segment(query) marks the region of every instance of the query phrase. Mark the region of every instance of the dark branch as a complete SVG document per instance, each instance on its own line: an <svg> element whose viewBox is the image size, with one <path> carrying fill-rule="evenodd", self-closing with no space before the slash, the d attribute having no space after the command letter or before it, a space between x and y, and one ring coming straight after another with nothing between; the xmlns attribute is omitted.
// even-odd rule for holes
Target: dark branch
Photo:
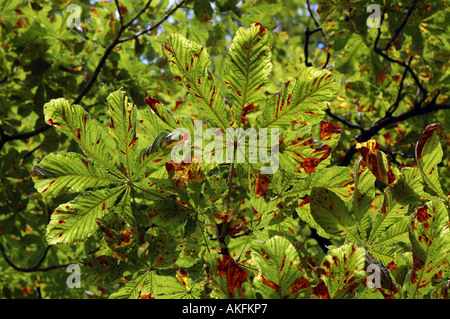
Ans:
<svg viewBox="0 0 450 319"><path fill-rule="evenodd" d="M399 87L396 100L394 104L390 107L386 113L386 115L390 116L395 112L399 105L402 99L402 96L403 84L407 74L408 70L409 69L405 68ZM411 56L408 62L408 65L410 65L413 57Z"/></svg>
<svg viewBox="0 0 450 319"><path fill-rule="evenodd" d="M70 265L68 264L60 265L56 265L43 268L39 268L39 267L43 262L44 261L51 246L47 246L47 247L43 255L39 261L36 265L30 268L23 268L16 265L10 260L6 254L6 252L3 245L0 242L0 251L8 265L17 271L24 272L43 272L61 268L66 268Z"/></svg>
<svg viewBox="0 0 450 319"><path fill-rule="evenodd" d="M440 110L450 109L450 104L436 104L437 97L439 93L434 97L432 101L427 103L423 106L428 96L428 92L422 84L419 78L411 66L412 57L406 62L394 59L384 52L389 50L396 39L400 34L405 26L413 11L417 7L418 0L413 0L409 6L407 14L388 42L385 47L378 47L381 36L381 26L383 22L385 11L381 16L380 26L374 44L374 51L391 63L396 63L404 68L403 76L399 88L396 99L393 105L389 107L384 117L375 122L369 129L362 129L361 134L356 137L357 142L365 142L371 138L384 128L391 124L406 120L413 117L422 115ZM397 116L393 116L403 98L402 94L404 81L408 73L411 75L418 88L418 94L423 94L420 100L416 100L413 108ZM346 153L340 164L342 166L347 166L356 152L355 145L352 145Z"/></svg>
<svg viewBox="0 0 450 319"><path fill-rule="evenodd" d="M408 20L416 6L419 1L420 0L413 0L408 10L407 14L402 22L396 30L395 30L394 34L391 39L384 48L380 48L380 50L385 51L386 51L391 47L393 43L400 34L403 28L405 27Z"/></svg>
<svg viewBox="0 0 450 319"><path fill-rule="evenodd" d="M326 111L326 113L327 115L336 120L342 123L348 127L351 128L360 130L362 133L364 130L365 129L361 126L360 125L349 122L341 117L337 115L332 113L328 108Z"/></svg>
<svg viewBox="0 0 450 319"><path fill-rule="evenodd" d="M305 43L304 47L305 63L307 67L313 66L312 65L312 63L308 62L308 61L309 53L308 55L309 49L309 39L311 35L321 30L321 28L318 28L312 31L311 32L307 26L305 33Z"/></svg>
<svg viewBox="0 0 450 319"><path fill-rule="evenodd" d="M144 30L137 32L134 36L127 38L119 40L119 43L121 43L133 40L144 34L148 33L152 31L157 28L165 21L179 8L184 4L185 0L182 0L173 8L167 12L161 20L154 24L150 27Z"/></svg>
<svg viewBox="0 0 450 319"><path fill-rule="evenodd" d="M120 41L120 37L125 30L137 19L145 12L150 5L152 0L149 0L146 4L142 10L131 20L127 24L123 24L121 19L121 27L118 32L111 44L107 47L104 53L91 77L88 82L83 89L78 95L72 104L79 104L83 98L87 95L97 79L99 74L105 63L110 54L116 46ZM30 132L11 135L6 134L0 125L0 150L3 148L4 144L10 141L14 140L18 140L27 139L34 136L46 131L53 126L45 124L44 125ZM117 0L115 5L117 5L120 13L120 6Z"/></svg>
<svg viewBox="0 0 450 319"><path fill-rule="evenodd" d="M427 103L424 107L420 108L413 108L397 116L386 116L374 123L368 130L364 130L361 134L356 137L357 142L365 142L369 140L381 130L391 124L407 120L407 119L418 116L441 110L450 110L450 104L436 104L434 98L434 101ZM355 145L352 145L346 153L339 166L348 166L353 156L356 152Z"/></svg>
<svg viewBox="0 0 450 319"><path fill-rule="evenodd" d="M122 27L123 25L123 18L121 10L120 4L118 0L115 0L115 3L118 11L120 23Z"/></svg>
<svg viewBox="0 0 450 319"><path fill-rule="evenodd" d="M406 24L408 20L416 6L418 1L414 0L411 4L409 8L406 16L400 25L396 30L387 45L383 48L377 47L381 36L381 26L384 20L384 11L381 16L380 27L378 30L377 36L374 43L374 51L381 56L390 62L395 63L403 67L410 73L418 87L423 96L421 100L416 103L415 107L420 107L425 100L428 96L428 93L421 83L419 78L411 67L409 63L397 60L387 55L384 51L387 51L391 46L393 42L398 36Z"/></svg>
<svg viewBox="0 0 450 319"><path fill-rule="evenodd" d="M326 41L326 37L325 33L316 19L312 10L310 4L309 0L307 0L307 8L310 15L316 27L317 28L312 31L310 31L308 27L306 28L305 35L305 43L304 48L305 60L305 64L308 68L309 67L313 65L308 61L309 41L310 36L315 33L319 31L320 31L325 41ZM328 51L326 61L323 67L324 69L328 66L330 58L330 54Z"/></svg>

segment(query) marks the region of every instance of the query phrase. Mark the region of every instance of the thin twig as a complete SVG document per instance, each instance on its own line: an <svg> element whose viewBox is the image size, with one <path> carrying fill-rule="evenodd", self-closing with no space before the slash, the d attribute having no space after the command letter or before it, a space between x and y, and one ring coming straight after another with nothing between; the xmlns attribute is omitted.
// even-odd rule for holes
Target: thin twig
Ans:
<svg viewBox="0 0 450 319"><path fill-rule="evenodd" d="M320 26L320 25L316 19L312 10L310 4L309 0L307 0L307 8L310 15L316 27L316 29L312 31L309 31L309 28L306 28L305 35L305 47L304 45L305 63L307 67L313 66L312 65L312 64L308 62L308 61L309 39L311 35L319 31L320 31L325 41L326 41L326 36L324 30ZM323 67L324 69L328 66L330 58L330 54L327 50L327 56L326 61Z"/></svg>
<svg viewBox="0 0 450 319"><path fill-rule="evenodd" d="M404 121L410 118L422 115L441 110L450 110L450 104L436 104L434 99L434 101L427 103L424 107L420 108L413 108L397 116L390 116L384 117L376 122L367 130L366 130L356 137L357 142L365 142L367 141L388 125L399 122ZM356 152L355 145L353 145L347 150L346 154L339 165L342 166L348 166L353 156Z"/></svg>
<svg viewBox="0 0 450 319"><path fill-rule="evenodd" d="M118 0L115 0L115 3L118 11L120 23L122 27L123 25L123 18L121 10L120 4Z"/></svg>
<svg viewBox="0 0 450 319"><path fill-rule="evenodd" d="M35 266L30 268L26 268L20 267L14 264L8 257L5 250L4 246L0 243L0 251L4 258L7 264L14 269L21 272L43 272L61 268L66 268L71 264L56 265L43 268L39 268L46 256L48 251L51 246L48 246L45 251L43 255L39 261Z"/></svg>
<svg viewBox="0 0 450 319"><path fill-rule="evenodd" d="M408 70L409 69L405 68L399 87L396 100L394 104L390 107L386 113L386 115L390 116L395 112L399 105L401 100L402 100L402 96L403 84L405 79L407 75ZM411 56L408 62L408 65L410 65L413 57Z"/></svg>
<svg viewBox="0 0 450 319"><path fill-rule="evenodd" d="M107 59L117 44L124 41L120 41L120 37L125 30L137 19L144 13L151 4L152 0L149 0L146 4L142 10L131 20L125 24L121 24L121 28L119 30L112 43L107 47L94 72L88 82L83 89L78 95L72 104L79 104L83 98L87 95L97 79L97 78ZM0 150L2 149L5 143L10 141L22 139L27 139L34 136L44 132L53 126L47 124L46 124L30 132L11 135L6 134L0 126Z"/></svg>
<svg viewBox="0 0 450 319"><path fill-rule="evenodd" d="M336 120L342 123L348 127L350 128L357 129L361 131L364 131L364 128L361 126L357 124L352 123L337 115L333 113L328 109L327 108L326 113L327 115Z"/></svg>
<svg viewBox="0 0 450 319"><path fill-rule="evenodd" d="M137 38L142 35L152 31L157 28L165 21L179 8L184 4L185 0L181 0L176 6L166 13L162 19L148 28L138 32L134 35L131 37L119 40L118 44L119 43L121 43L133 40Z"/></svg>
<svg viewBox="0 0 450 319"><path fill-rule="evenodd" d="M416 103L415 107L419 108L422 104L428 97L428 91L424 88L419 79L417 75L411 67L409 63L397 60L387 55L384 51L387 51L391 46L393 42L398 36L407 22L417 4L418 0L413 0L409 8L406 16L400 25L396 30L387 45L383 48L378 47L378 44L381 37L381 26L384 20L384 10L381 15L380 28L378 28L378 32L374 44L374 51L390 62L395 63L407 69L413 78L423 96L421 100Z"/></svg>

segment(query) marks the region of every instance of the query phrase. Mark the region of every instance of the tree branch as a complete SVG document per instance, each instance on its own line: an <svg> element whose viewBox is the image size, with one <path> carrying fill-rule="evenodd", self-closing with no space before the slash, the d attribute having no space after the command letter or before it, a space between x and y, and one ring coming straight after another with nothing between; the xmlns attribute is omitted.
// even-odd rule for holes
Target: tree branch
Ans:
<svg viewBox="0 0 450 319"><path fill-rule="evenodd" d="M66 268L71 264L57 265L51 266L43 268L39 268L39 267L42 263L47 255L48 252L51 246L47 246L47 247L43 255L39 261L36 265L30 268L24 268L17 266L10 260L6 254L6 252L4 247L0 242L0 251L8 265L17 271L24 272L42 272L49 271L60 268Z"/></svg>
<svg viewBox="0 0 450 319"><path fill-rule="evenodd" d="M326 37L325 33L316 19L312 10L310 4L309 0L307 0L307 8L310 15L316 27L317 28L312 31L310 31L308 27L306 28L305 35L305 43L304 48L305 60L305 64L308 68L309 67L313 65L308 61L309 39L311 35L319 31L320 31L324 39L324 41L326 41ZM327 68L330 58L330 54L328 51L326 61L323 67L323 68Z"/></svg>
<svg viewBox="0 0 450 319"><path fill-rule="evenodd" d="M328 109L327 108L326 113L327 115L336 120L342 123L350 128L357 129L361 131L362 133L364 130L365 129L361 126L360 125L349 122L343 118L333 113Z"/></svg>
<svg viewBox="0 0 450 319"><path fill-rule="evenodd" d="M120 41L120 37L125 30L137 19L144 13L151 4L152 0L149 0L140 12L131 20L128 23L124 24L121 18L121 26L119 30L111 44L107 47L105 51L93 73L89 81L75 99L73 104L79 104L85 95L86 96L94 84L97 79L99 74L105 63L110 54L116 46ZM4 144L12 140L27 139L34 136L44 132L53 126L45 124L44 125L30 132L11 135L6 134L0 125L0 150L3 148ZM120 13L120 4L116 0L116 4L118 7Z"/></svg>
<svg viewBox="0 0 450 319"><path fill-rule="evenodd" d="M123 25L123 18L121 10L119 1L117 0L115 0L115 3L118 11L120 23L122 27Z"/></svg>
<svg viewBox="0 0 450 319"><path fill-rule="evenodd" d="M389 117L390 116L395 112L399 105L401 100L402 100L402 96L403 84L407 74L408 70L409 69L405 68L401 81L399 87L396 100L394 104L390 107L386 113ZM410 65L413 57L411 56L408 62L408 65Z"/></svg>
<svg viewBox="0 0 450 319"><path fill-rule="evenodd" d="M361 143L367 141L388 125L406 120L413 117L423 115L440 110L450 110L450 104L436 104L434 98L434 101L427 103L424 107L420 108L413 108L397 116L386 116L374 123L368 130L364 130L361 134L356 137L357 142ZM352 145L349 149L339 165L342 166L348 166L353 156L356 152L355 145Z"/></svg>
<svg viewBox="0 0 450 319"><path fill-rule="evenodd" d="M415 72L414 72L409 63L397 60L387 55L384 51L389 50L393 42L398 36L406 24L417 4L419 0L413 0L409 8L406 16L400 25L396 30L387 45L383 48L377 47L381 36L381 26L384 20L384 10L381 16L380 27L378 30L377 36L374 43L374 51L381 56L390 62L400 65L406 69L410 73L423 95L422 99L414 105L419 108L422 104L428 97L428 91L424 88Z"/></svg>
<svg viewBox="0 0 450 319"><path fill-rule="evenodd" d="M137 32L134 36L127 38L119 40L118 44L119 43L121 43L133 40L144 34L152 31L157 28L165 21L179 8L184 4L185 0L182 0L173 8L167 12L161 20L154 24L150 27L144 30Z"/></svg>
<svg viewBox="0 0 450 319"><path fill-rule="evenodd" d="M412 0L405 17L388 42L385 47L378 47L381 36L381 26L384 20L384 10L381 16L380 26L374 44L374 51L388 61L404 67L404 71L395 102L387 111L384 117L373 123L369 129L362 129L361 134L356 137L357 142L364 142L368 140L378 133L382 129L391 124L406 120L413 117L422 115L440 110L450 109L450 104L436 104L438 93L431 102L427 103L422 107L428 96L428 92L422 84L411 66L412 56L407 63L397 60L391 57L384 52L389 50L396 39L400 34L418 3L418 0ZM403 97L402 93L403 89L403 84L408 72L412 77L418 88L418 94L422 92L422 98L418 101L416 100L413 108L397 116L392 115L397 109ZM347 151L340 164L342 166L347 166L356 152L355 145L352 145Z"/></svg>

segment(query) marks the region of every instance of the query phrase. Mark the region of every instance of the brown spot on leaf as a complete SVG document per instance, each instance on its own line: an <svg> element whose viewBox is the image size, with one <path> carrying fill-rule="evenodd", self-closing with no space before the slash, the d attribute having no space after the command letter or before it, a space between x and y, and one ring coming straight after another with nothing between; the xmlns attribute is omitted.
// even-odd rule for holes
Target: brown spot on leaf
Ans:
<svg viewBox="0 0 450 319"><path fill-rule="evenodd" d="M128 146L129 147L133 145L134 147L136 140L137 142L138 138L135 134L133 138L131 141Z"/></svg>
<svg viewBox="0 0 450 319"><path fill-rule="evenodd" d="M311 197L307 196L306 197L299 205L299 207L302 207L307 204L310 203L310 198Z"/></svg>
<svg viewBox="0 0 450 319"><path fill-rule="evenodd" d="M432 217L431 215L427 213L428 209L428 207L429 206L425 205L420 207L417 209L416 217L418 222L422 223L426 221L427 220Z"/></svg>
<svg viewBox="0 0 450 319"><path fill-rule="evenodd" d="M386 268L390 271L392 272L398 270L398 268L396 264L392 261L386 265Z"/></svg>
<svg viewBox="0 0 450 319"><path fill-rule="evenodd" d="M246 117L249 112L250 111L254 109L255 109L256 105L253 103L251 104L250 104L244 107L242 111L241 124L245 124L246 120Z"/></svg>
<svg viewBox="0 0 450 319"><path fill-rule="evenodd" d="M424 146L426 143L431 137L434 131L435 131L440 128L442 128L440 124L438 123L435 123L431 124L426 127L421 135L417 144L416 151L416 155L417 159L421 159Z"/></svg>
<svg viewBox="0 0 450 319"><path fill-rule="evenodd" d="M239 263L238 263L231 257L227 255L223 255L222 259L217 266L218 276L226 276L228 288L228 292L231 297L234 298L234 290L236 289L241 290L242 286L248 275L246 271L242 267Z"/></svg>
<svg viewBox="0 0 450 319"><path fill-rule="evenodd" d="M329 140L333 134L341 134L342 130L341 126L331 123L333 122L327 121L321 121L320 124L320 139L323 140Z"/></svg>
<svg viewBox="0 0 450 319"><path fill-rule="evenodd" d="M225 83L233 87L233 88L238 96L241 96L241 94L239 90L230 82L228 81L224 81ZM200 78L199 79L200 81Z"/></svg>
<svg viewBox="0 0 450 319"><path fill-rule="evenodd" d="M256 181L255 190L257 195L260 196L265 196L268 190L269 185L271 182L271 180L267 177L265 175L259 174Z"/></svg>
<svg viewBox="0 0 450 319"><path fill-rule="evenodd" d="M54 122L55 121L51 118L50 117L47 121L47 123L53 126L61 126L61 124Z"/></svg>
<svg viewBox="0 0 450 319"><path fill-rule="evenodd" d="M312 293L317 296L321 299L330 299L330 297L327 286L326 286L324 281L321 278L318 283L315 287L313 287Z"/></svg>
<svg viewBox="0 0 450 319"><path fill-rule="evenodd" d="M143 101L148 105L149 105L151 109L152 109L155 114L159 115L159 113L156 107L156 103L157 104L161 102L157 99L149 96Z"/></svg>
<svg viewBox="0 0 450 319"><path fill-rule="evenodd" d="M259 30L258 34L263 35L266 31L266 30L262 25L262 24L258 22L254 24L256 25L254 26L259 26Z"/></svg>
<svg viewBox="0 0 450 319"><path fill-rule="evenodd" d="M122 243L127 244L131 242L131 235L129 231L122 231L121 240Z"/></svg>
<svg viewBox="0 0 450 319"><path fill-rule="evenodd" d="M294 282L291 286L288 291L291 293L295 293L302 289L304 289L308 288L309 282L306 278L302 276L302 277Z"/></svg>
<svg viewBox="0 0 450 319"><path fill-rule="evenodd" d="M89 167L89 163L83 158L81 160L87 169Z"/></svg>

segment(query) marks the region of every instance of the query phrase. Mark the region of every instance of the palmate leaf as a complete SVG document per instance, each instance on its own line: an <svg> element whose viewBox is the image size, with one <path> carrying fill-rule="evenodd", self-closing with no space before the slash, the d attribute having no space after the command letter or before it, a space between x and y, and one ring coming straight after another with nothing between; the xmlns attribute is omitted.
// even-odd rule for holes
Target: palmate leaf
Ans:
<svg viewBox="0 0 450 319"><path fill-rule="evenodd" d="M289 298L293 299L308 296L309 280L304 277L301 268L301 262L296 249L286 238L279 236L274 236L264 243L256 242L252 245L252 258L258 267L258 272L254 280L254 284L263 297L269 299L282 299Z"/></svg>
<svg viewBox="0 0 450 319"><path fill-rule="evenodd" d="M324 259L320 267L320 278L312 293L322 299L332 299L349 298L353 297L352 293L358 286L364 282L365 274L364 268L365 264L365 250L353 244L345 244L330 251L329 253Z"/></svg>
<svg viewBox="0 0 450 319"><path fill-rule="evenodd" d="M37 165L30 171L32 177L36 188L40 193L50 196L57 196L65 192L73 193L80 192L93 188L107 187L121 182L121 180L108 172L108 171L100 162L86 158L79 154L68 152L61 152L57 154L49 154Z"/></svg>
<svg viewBox="0 0 450 319"><path fill-rule="evenodd" d="M368 244L372 245L376 243L381 243L381 240L386 240L386 234L385 232L387 228L401 220L405 215L408 211L409 205L404 205L398 202L399 201L395 198L393 190L391 188L387 187L384 192L384 200L380 212L376 216L372 222L372 228L368 240ZM399 228L393 234L399 235L398 231L406 232L404 224L400 224ZM381 235L385 235L384 236L380 238Z"/></svg>
<svg viewBox="0 0 450 319"><path fill-rule="evenodd" d="M249 28L239 28L230 46L224 69L224 82L229 86L230 101L236 121L237 127L245 123L247 113L255 108L262 97L262 87L268 82L268 78L272 68L271 57L271 51L272 39L270 34L260 23L256 23Z"/></svg>
<svg viewBox="0 0 450 319"><path fill-rule="evenodd" d="M423 192L423 187L419 170L416 168L405 168L397 177L397 181L393 187L387 187L384 191L384 197L382 205L379 211L371 215L370 220L364 219L365 222L369 222L370 227L370 231L367 236L366 244L369 252L376 258L380 260L385 264L393 261L396 251L401 247L400 243L409 244L408 231L408 224L409 218L408 213L408 209L411 203L418 199ZM365 224L364 229L369 229Z"/></svg>
<svg viewBox="0 0 450 319"><path fill-rule="evenodd" d="M310 176L310 178L300 180L288 193L290 197L291 190L294 194L298 194L303 197L299 202L299 206L296 210L300 219L307 223L310 227L314 228L321 237L330 238L332 235L327 233L314 218L311 211L311 188L324 188L332 192L345 202L350 200L354 191L354 185L350 169L346 167L339 167L337 166L324 168Z"/></svg>
<svg viewBox="0 0 450 319"><path fill-rule="evenodd" d="M123 217L120 214L120 210L116 207L115 211L111 212L100 219L97 219L96 222L103 233L101 244L101 247L108 248L113 252L110 252L119 258L123 258L123 255L129 253L136 248L136 231L129 223L125 222ZM122 203L129 203L126 193L119 204L120 208ZM130 210L129 204L125 206Z"/></svg>
<svg viewBox="0 0 450 319"><path fill-rule="evenodd" d="M170 134L163 134L154 141L152 145L141 150L136 133L137 111L134 105L129 102L122 90L111 93L108 98L111 120L108 131L89 116L87 112L79 105L71 105L64 99L52 100L43 107L47 122L73 139L79 144L85 155L65 152L48 155L30 171L37 189L42 193L57 196L63 193L81 193L72 201L59 205L55 210L47 227L47 240L49 244L63 243L70 244L85 240L99 228L98 221L112 210L126 223L134 226L135 220L131 207L131 188L136 188L150 198L164 198L157 190L158 181L150 183L149 175L155 171L148 172L148 163L153 161L156 166L164 167L164 163L157 164L170 154L172 140ZM117 145L118 163L114 163L109 149L106 148L105 140L107 132L113 137ZM120 240L117 245L123 245Z"/></svg>
<svg viewBox="0 0 450 319"><path fill-rule="evenodd" d="M437 194L440 198L444 199L446 198L439 181L439 176L437 166L441 161L443 154L442 147L439 141L437 130L441 127L439 123L434 123L427 126L421 135L416 145L415 154L417 164L424 180L433 192Z"/></svg>
<svg viewBox="0 0 450 319"><path fill-rule="evenodd" d="M206 119L220 129L227 128L231 122L231 113L228 107L225 106L219 88L214 85L212 76L207 68L210 58L205 48L199 44L191 42L179 34L170 34L168 39L163 44L163 52L169 60L172 72L180 76L187 89L194 104L199 110L203 112Z"/></svg>
<svg viewBox="0 0 450 319"><path fill-rule="evenodd" d="M408 297L413 299L422 298L430 292L433 280L448 280L448 278L442 278L442 273L448 266L448 261L446 261L450 252L450 242L449 221L448 212L444 204L440 201L435 200L427 202L424 206L419 207L416 211L411 222L409 230L409 236L411 241L413 256L413 267L407 276L405 282L405 289Z"/></svg>
<svg viewBox="0 0 450 319"><path fill-rule="evenodd" d="M110 295L109 299L200 299L203 286L200 284L195 284L184 270L180 269L177 273L175 277L158 275L157 271L152 271L148 270L143 272L134 279L127 282L122 288Z"/></svg>
<svg viewBox="0 0 450 319"><path fill-rule="evenodd" d="M340 86L329 70L325 69L321 70L311 67L307 67L299 73L296 80L287 83L281 88L280 92L275 93L268 101L261 116L257 119L257 127L266 128L280 126L286 126L297 123L304 124L315 124L321 121L330 102L334 100L339 90Z"/></svg>

